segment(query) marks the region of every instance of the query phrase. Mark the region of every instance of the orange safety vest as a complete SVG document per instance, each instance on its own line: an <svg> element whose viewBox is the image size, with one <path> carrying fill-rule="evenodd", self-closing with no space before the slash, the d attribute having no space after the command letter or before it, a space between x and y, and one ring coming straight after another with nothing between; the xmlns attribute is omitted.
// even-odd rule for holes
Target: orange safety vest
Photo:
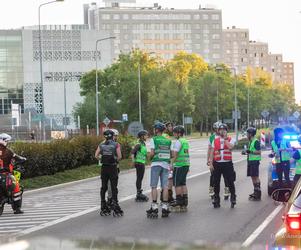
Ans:
<svg viewBox="0 0 301 250"><path fill-rule="evenodd" d="M228 161L232 161L232 153L230 149L224 144L223 153L223 158L222 160L220 152L221 150L221 139L220 137L216 137L214 141L214 161L219 161L223 160ZM231 141L231 137L229 137L224 140L226 140Z"/></svg>

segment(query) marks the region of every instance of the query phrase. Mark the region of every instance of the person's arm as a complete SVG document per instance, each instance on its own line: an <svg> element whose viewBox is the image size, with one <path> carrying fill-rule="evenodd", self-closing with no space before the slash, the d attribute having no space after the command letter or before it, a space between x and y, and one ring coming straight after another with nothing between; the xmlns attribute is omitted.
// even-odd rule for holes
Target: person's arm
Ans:
<svg viewBox="0 0 301 250"><path fill-rule="evenodd" d="M172 152L171 165L173 168L174 163L176 160L178 156L178 152L180 151L182 146L180 141L178 139L174 144Z"/></svg>
<svg viewBox="0 0 301 250"><path fill-rule="evenodd" d="M120 146L116 148L117 156L117 160L118 162L122 159L121 148Z"/></svg>
<svg viewBox="0 0 301 250"><path fill-rule="evenodd" d="M131 153L131 157L133 165L135 164L135 158L138 151L140 150L141 146L140 144L136 144L134 148L132 149Z"/></svg>
<svg viewBox="0 0 301 250"><path fill-rule="evenodd" d="M155 147L153 138L151 138L150 141L150 150L149 159L152 160L155 154Z"/></svg>
<svg viewBox="0 0 301 250"><path fill-rule="evenodd" d="M95 158L98 159L99 159L100 153L100 147L98 146L95 152Z"/></svg>
<svg viewBox="0 0 301 250"><path fill-rule="evenodd" d="M255 143L254 148L255 146L255 151L251 152L250 150L247 150L247 153L250 154L251 153L257 155L261 155L261 151L260 142L257 140Z"/></svg>
<svg viewBox="0 0 301 250"><path fill-rule="evenodd" d="M235 140L233 139L232 138L229 142L228 138L224 140L224 144L231 150L233 149L235 144Z"/></svg>
<svg viewBox="0 0 301 250"><path fill-rule="evenodd" d="M211 148L209 152L209 157L208 164L209 168L211 171L214 170L213 164L214 154L214 140L211 145Z"/></svg>

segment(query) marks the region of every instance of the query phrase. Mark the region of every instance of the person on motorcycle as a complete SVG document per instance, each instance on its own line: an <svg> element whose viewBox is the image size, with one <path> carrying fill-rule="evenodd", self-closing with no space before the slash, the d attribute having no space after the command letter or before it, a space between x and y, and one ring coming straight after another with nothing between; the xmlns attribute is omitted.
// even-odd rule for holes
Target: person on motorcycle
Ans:
<svg viewBox="0 0 301 250"><path fill-rule="evenodd" d="M279 186L282 187L283 185L283 173L284 173L286 184L289 188L291 186L289 172L290 174L290 161L291 157L290 153L292 150L289 142L284 139L283 136L284 130L281 128L275 128L274 131L274 140L271 142L272 150L275 156L276 166L276 171L277 173Z"/></svg>
<svg viewBox="0 0 301 250"><path fill-rule="evenodd" d="M22 202L22 195L23 191L19 183L13 174L14 170L14 168L12 164L12 161L23 161L26 159L16 154L10 149L7 146L9 141L12 139L11 136L5 133L1 133L3 134L0 134L0 174L5 177L8 182L11 183L10 188L13 189L11 193L12 197L11 196L12 202L12 208L14 212L14 214L21 214L25 213L21 210ZM0 204L1 206L0 208L3 212L4 204ZM0 192L0 197L5 194L1 193L1 189ZM7 190L4 191L7 192Z"/></svg>

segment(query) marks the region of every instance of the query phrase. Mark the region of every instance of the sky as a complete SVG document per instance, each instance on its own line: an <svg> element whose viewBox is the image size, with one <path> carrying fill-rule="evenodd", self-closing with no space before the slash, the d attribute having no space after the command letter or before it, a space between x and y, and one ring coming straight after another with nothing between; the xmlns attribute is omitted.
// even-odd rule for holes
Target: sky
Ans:
<svg viewBox="0 0 301 250"><path fill-rule="evenodd" d="M295 63L295 81L296 99L299 103L301 100L301 0L187 0L183 1L177 0L137 0L137 5L142 5L151 6L155 1L164 8L189 9L195 9L199 7L213 6L222 10L223 20L223 28L234 26L241 28L248 28L250 33L250 39L269 43L269 51L272 53L282 53L284 61L291 61ZM37 25L38 21L38 8L41 3L47 2L47 0L0 0L0 29L12 29L32 25ZM64 0L64 2L60 2L48 5L43 7L41 13L41 24L79 24L83 23L83 10L82 5L85 3L96 2L102 5L102 0Z"/></svg>

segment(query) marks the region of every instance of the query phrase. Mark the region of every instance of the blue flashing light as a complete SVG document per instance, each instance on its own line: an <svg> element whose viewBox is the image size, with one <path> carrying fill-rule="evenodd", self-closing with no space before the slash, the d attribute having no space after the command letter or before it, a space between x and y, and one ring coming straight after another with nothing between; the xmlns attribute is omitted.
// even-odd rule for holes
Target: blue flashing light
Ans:
<svg viewBox="0 0 301 250"><path fill-rule="evenodd" d="M298 135L291 135L291 139L296 140L298 139Z"/></svg>
<svg viewBox="0 0 301 250"><path fill-rule="evenodd" d="M286 139L290 139L291 138L290 135L284 135L283 138Z"/></svg>

